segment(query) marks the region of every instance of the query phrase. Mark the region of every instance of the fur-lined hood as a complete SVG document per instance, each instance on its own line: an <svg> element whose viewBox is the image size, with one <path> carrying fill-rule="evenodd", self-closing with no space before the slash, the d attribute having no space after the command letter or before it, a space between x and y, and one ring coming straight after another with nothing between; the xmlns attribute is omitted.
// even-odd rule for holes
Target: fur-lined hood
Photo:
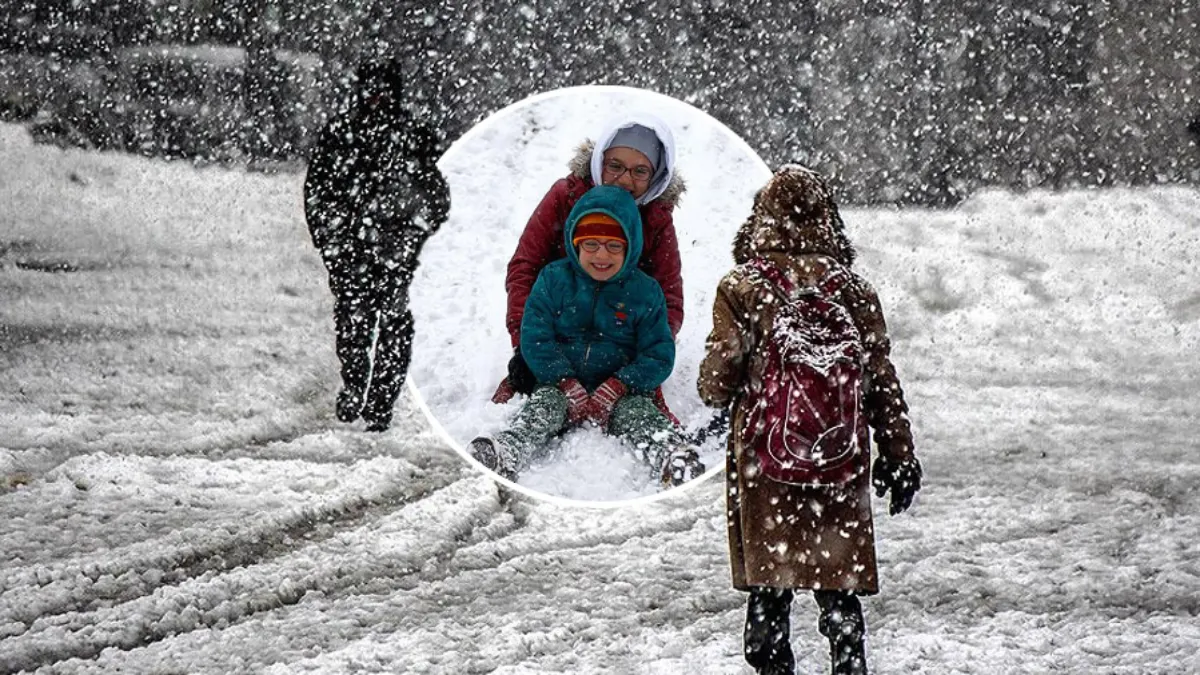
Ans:
<svg viewBox="0 0 1200 675"><path fill-rule="evenodd" d="M596 143L588 138L577 149L575 154L568 163L568 167L572 175L578 178L593 180L591 165ZM686 182L676 169L664 190L654 201L661 201L672 208L678 205L683 195L686 191Z"/></svg>
<svg viewBox="0 0 1200 675"><path fill-rule="evenodd" d="M736 234L733 245L734 263L741 264L767 253L828 255L847 267L852 265L856 254L847 236L830 188L824 178L812 170L799 165L791 164L782 166L755 196L752 213Z"/></svg>

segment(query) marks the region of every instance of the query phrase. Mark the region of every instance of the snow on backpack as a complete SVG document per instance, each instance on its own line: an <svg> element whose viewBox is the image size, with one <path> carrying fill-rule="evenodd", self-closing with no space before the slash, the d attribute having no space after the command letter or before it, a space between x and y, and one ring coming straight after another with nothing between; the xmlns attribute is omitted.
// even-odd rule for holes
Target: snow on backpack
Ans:
<svg viewBox="0 0 1200 675"><path fill-rule="evenodd" d="M758 257L750 263L751 269L764 280L778 299L770 330L757 349L762 376L748 391L749 411L741 439L744 447L756 455L762 475L771 481L797 485L841 485L866 469L869 442L862 413L863 383L863 349L860 336L846 308L829 299L846 282L846 271L836 266L814 287L798 289L779 268Z"/></svg>

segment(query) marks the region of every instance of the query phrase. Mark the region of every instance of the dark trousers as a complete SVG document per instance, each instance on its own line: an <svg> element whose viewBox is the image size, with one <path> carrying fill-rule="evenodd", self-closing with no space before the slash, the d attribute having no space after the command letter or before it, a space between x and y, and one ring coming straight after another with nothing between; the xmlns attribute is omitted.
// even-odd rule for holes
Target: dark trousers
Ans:
<svg viewBox="0 0 1200 675"><path fill-rule="evenodd" d="M795 667L795 661L790 642L790 621L791 605L794 595L791 590L755 587L750 591L744 637L744 651L746 660L761 675L793 675ZM820 611L818 629L829 641L832 675L867 675L864 641L865 637L865 624L859 599L853 592L817 590L813 592Z"/></svg>
<svg viewBox="0 0 1200 675"><path fill-rule="evenodd" d="M341 364L343 391L365 402L361 416L370 424L386 425L390 423L394 405L404 383L411 356L413 332L413 318L407 306L411 271L390 269L384 263L359 261L354 263L326 260L330 275L330 286L335 298L334 313L336 337L336 352Z"/></svg>

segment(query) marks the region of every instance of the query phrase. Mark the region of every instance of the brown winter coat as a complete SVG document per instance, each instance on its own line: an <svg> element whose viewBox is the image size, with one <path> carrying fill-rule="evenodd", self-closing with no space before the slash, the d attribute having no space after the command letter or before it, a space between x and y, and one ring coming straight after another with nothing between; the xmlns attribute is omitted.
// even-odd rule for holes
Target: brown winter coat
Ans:
<svg viewBox="0 0 1200 675"><path fill-rule="evenodd" d="M740 395L750 380L761 376L761 365L752 357L762 336L768 333L777 300L743 264L759 256L780 267L797 286L812 286L833 266L845 267L851 279L832 297L847 308L863 340L866 353L864 411L880 452L897 461L911 457L913 444L904 397L889 355L890 342L877 295L868 283L850 270L854 255L824 180L804 168L786 167L773 177L755 199L754 211L735 237L734 258L740 264L720 281L714 306L713 323L698 381L700 396L708 406L732 407L732 423L727 458L729 544L734 587L744 590L751 586L853 590L867 595L878 591L868 464L848 485L833 487L797 487L759 478L754 457L744 452L738 440L747 412L746 401Z"/></svg>

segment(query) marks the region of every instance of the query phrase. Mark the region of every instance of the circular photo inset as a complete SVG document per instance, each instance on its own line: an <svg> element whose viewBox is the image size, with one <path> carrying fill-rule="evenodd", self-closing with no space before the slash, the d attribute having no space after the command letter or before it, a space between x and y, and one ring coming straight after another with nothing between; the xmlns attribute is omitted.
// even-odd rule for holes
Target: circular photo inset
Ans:
<svg viewBox="0 0 1200 675"><path fill-rule="evenodd" d="M597 504L645 501L691 485L724 468L725 428L699 399L696 387L717 281L732 268L731 242L749 212L755 191L771 176L768 167L739 136L699 109L664 95L627 87L591 86L562 89L528 98L489 116L456 142L438 163L452 190L451 217L425 245L410 294L416 329L408 384L433 425L460 454L475 459L526 494ZM509 379L515 343L522 330L530 349Z"/></svg>

